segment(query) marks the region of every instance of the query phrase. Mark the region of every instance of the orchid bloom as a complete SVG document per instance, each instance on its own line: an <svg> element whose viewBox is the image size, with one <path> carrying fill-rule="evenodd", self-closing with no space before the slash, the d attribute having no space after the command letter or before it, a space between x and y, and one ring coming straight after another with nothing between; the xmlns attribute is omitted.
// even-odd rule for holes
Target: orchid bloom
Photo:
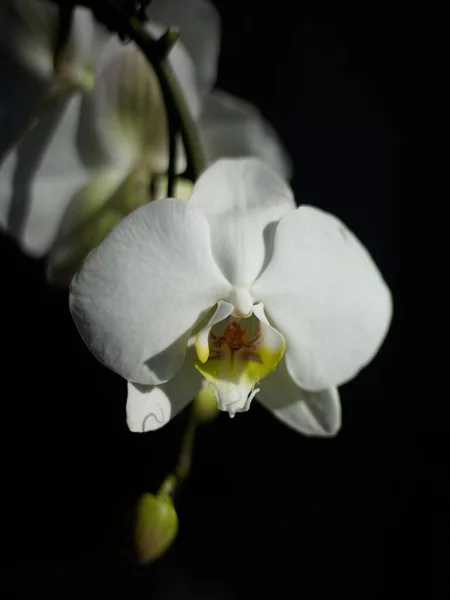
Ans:
<svg viewBox="0 0 450 600"><path fill-rule="evenodd" d="M17 239L28 254L39 257L53 248L52 263L56 265L65 258L67 234L71 233L78 243L78 253L70 258L80 261L86 254L118 220L149 199L149 181L153 172L166 172L168 162L164 106L157 78L140 51L132 44L125 46L115 37L102 34L96 59L96 74L90 95L76 93L76 88L58 95L58 104L47 108L6 156L0 167L0 223ZM36 38L40 49L41 60L28 66L28 79L36 78L39 73L47 92L54 89L55 81L50 67L53 63L50 40L56 35L57 12L48 13L48 4L32 1L34 17L40 36L27 24ZM180 72L187 102L193 114L198 115L200 105L195 87L194 68L186 52L178 44L169 57L173 68ZM96 37L85 21L92 18L89 11L75 12L74 30L69 38L80 39ZM17 44L11 46L3 55L19 64L23 62ZM17 33L25 29L24 22L11 20L11 28L16 24ZM1 101L7 113L10 109L9 96ZM46 57L46 78L38 70ZM17 3L23 7L19 0L7 0L15 8ZM163 29L152 26L153 33L161 34ZM30 44L29 37L23 36L25 48ZM71 69L65 66L66 79ZM183 170L183 156L178 169Z"/></svg>
<svg viewBox="0 0 450 600"><path fill-rule="evenodd" d="M70 286L70 310L80 335L98 360L128 381L127 420L130 430L141 433L163 427L204 387L216 396L219 408L231 415L247 410L255 397L281 420L302 433L312 435L334 435L340 428L341 412L337 386L349 381L373 358L387 333L392 311L390 291L366 249L337 218L309 205L296 208L290 187L261 161L251 158L218 160L201 175L188 202L178 199L162 199L141 207L120 222L87 258Z"/></svg>
<svg viewBox="0 0 450 600"><path fill-rule="evenodd" d="M66 94L54 110L48 110L16 145L8 146L9 151L2 164L0 152L0 226L16 239L27 254L36 257L48 256L48 277L54 284L66 286L82 260L115 224L132 211L149 200L162 197L162 182L168 167L167 138L164 103L155 74L139 50L132 44L124 46L115 36L103 34L97 48L91 94ZM160 35L170 25L180 25L181 38L171 51L168 58L180 84L193 117L197 120L208 161L212 162L220 156L256 155L267 161L282 177L289 178L292 166L275 132L254 107L223 92L211 92L216 76L220 38L219 16L213 5L206 0L154 0L148 8L149 22L146 26L153 35ZM47 85L51 79L53 59L51 40L55 39L57 8L35 0L8 0L8 5L30 9L32 18L23 26L11 19L7 24L12 32L1 55L0 70L8 57L28 65L27 75L15 87L14 98L22 99L20 91L28 97L26 84L45 68ZM92 17L85 9L77 9L70 47L90 49L100 33L93 34ZM77 53L71 50L61 72L79 74L78 80L86 80L86 70L74 68L73 64L84 64ZM189 196L191 189L186 180L179 179L177 192ZM186 165L181 147L176 172L181 175ZM6 118L15 108L9 106L9 97L2 97Z"/></svg>
<svg viewBox="0 0 450 600"><path fill-rule="evenodd" d="M104 30L96 22L88 9L76 8L73 15L72 28L64 45L60 50L57 57L54 56L54 47L58 26L58 7L50 2L37 2L33 0L2 0L0 8L0 68L2 72L2 86L0 92L0 158L15 145L28 128L51 106L57 111L59 103L73 93L79 91L88 91L92 88L97 57L106 37Z"/></svg>

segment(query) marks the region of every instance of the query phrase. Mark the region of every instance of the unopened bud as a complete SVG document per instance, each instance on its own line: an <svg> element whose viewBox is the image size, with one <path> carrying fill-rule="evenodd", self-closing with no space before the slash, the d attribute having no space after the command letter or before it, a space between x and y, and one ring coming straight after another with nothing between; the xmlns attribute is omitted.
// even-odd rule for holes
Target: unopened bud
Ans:
<svg viewBox="0 0 450 600"><path fill-rule="evenodd" d="M211 383L210 383L205 380L201 389L195 397L193 404L193 409L196 420L200 423L206 423L211 421L217 417L219 413L217 398L214 388Z"/></svg>
<svg viewBox="0 0 450 600"><path fill-rule="evenodd" d="M178 517L172 499L167 495L160 494L156 495L145 493L139 498L136 510L136 514L134 538L134 552L136 561L142 565L150 563L154 561L162 555L170 546L176 537L178 529Z"/></svg>

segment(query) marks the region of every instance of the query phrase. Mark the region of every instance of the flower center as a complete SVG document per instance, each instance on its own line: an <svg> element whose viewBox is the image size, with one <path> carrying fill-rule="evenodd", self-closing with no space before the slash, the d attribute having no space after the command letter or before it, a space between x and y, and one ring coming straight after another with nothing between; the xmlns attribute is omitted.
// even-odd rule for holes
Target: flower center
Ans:
<svg viewBox="0 0 450 600"><path fill-rule="evenodd" d="M215 390L219 409L227 411L232 417L237 412L247 411L252 400L259 391L256 385L275 368L284 351L284 338L269 325L258 319L254 314L247 318L241 319L232 316L206 327L198 337L196 343L197 354L199 359L195 365L202 375L211 383Z"/></svg>
<svg viewBox="0 0 450 600"><path fill-rule="evenodd" d="M227 326L222 337L217 337L211 331L210 336L210 343L215 348L219 348L224 343L228 344L231 350L239 350L248 343L248 331L242 330L239 323L234 321Z"/></svg>
<svg viewBox="0 0 450 600"><path fill-rule="evenodd" d="M258 321L255 333L250 337L251 331L241 327L240 320L235 320L231 318L222 335L218 335L211 330L208 337L209 351L209 358L218 358L216 357L227 355L231 361L240 360L253 360L260 363L259 357L255 354L262 331L261 325ZM243 321L247 327L253 326L253 330L255 329L253 319L244 319Z"/></svg>

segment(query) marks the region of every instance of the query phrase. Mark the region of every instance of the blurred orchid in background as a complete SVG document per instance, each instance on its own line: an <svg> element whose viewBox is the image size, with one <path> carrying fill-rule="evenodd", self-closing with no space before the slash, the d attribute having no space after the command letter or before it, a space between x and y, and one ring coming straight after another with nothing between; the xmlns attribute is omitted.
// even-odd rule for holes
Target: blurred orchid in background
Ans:
<svg viewBox="0 0 450 600"><path fill-rule="evenodd" d="M305 206L296 207L290 187L259 159L221 159L208 168L196 182L190 200L166 199L146 204L121 221L88 257L71 284L70 301L72 316L85 343L102 363L128 380L127 422L131 430L142 432L161 428L193 398L202 386L216 396L219 408L233 414L248 410L254 396L283 422L306 435L334 435L340 429L341 413L337 387L352 379L376 354L390 326L392 307L390 292L366 249L338 219L316 208Z"/></svg>
<svg viewBox="0 0 450 600"><path fill-rule="evenodd" d="M156 74L135 44L124 45L95 21L87 9L75 9L71 34L59 56L54 58L54 41L58 24L57 6L34 0L7 0L0 9L0 21L5 33L0 50L0 69L8 74L1 92L0 125L3 131L0 151L0 224L28 254L39 258L49 252L48 275L53 283L66 286L84 258L112 227L133 210L149 201L166 195L163 189L168 167L168 138L164 103ZM220 22L216 9L207 0L154 0L148 10L150 21L146 26L153 35L160 36L168 26L180 26L181 37L168 56L192 115L197 122L208 163L222 156L259 156L286 180L291 176L290 162L275 132L252 105L221 91L211 91L215 83L220 42ZM188 198L193 187L189 181L180 177L176 183L176 196ZM176 169L178 176L183 173L187 162L180 147Z"/></svg>

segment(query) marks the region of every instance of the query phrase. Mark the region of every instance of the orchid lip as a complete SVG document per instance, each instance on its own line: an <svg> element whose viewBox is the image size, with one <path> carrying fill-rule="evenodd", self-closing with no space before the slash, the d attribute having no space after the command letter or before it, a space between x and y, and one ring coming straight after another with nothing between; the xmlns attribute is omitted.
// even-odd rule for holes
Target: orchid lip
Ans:
<svg viewBox="0 0 450 600"><path fill-rule="evenodd" d="M275 369L284 352L284 337L271 327L264 315L262 304L252 306L252 315L248 318L235 318L232 304L220 302L215 313L206 326L198 335L196 346L198 360L194 366L214 386L219 409L228 412L232 417L237 412L244 412L249 409L251 401L260 390L256 385L267 375Z"/></svg>

